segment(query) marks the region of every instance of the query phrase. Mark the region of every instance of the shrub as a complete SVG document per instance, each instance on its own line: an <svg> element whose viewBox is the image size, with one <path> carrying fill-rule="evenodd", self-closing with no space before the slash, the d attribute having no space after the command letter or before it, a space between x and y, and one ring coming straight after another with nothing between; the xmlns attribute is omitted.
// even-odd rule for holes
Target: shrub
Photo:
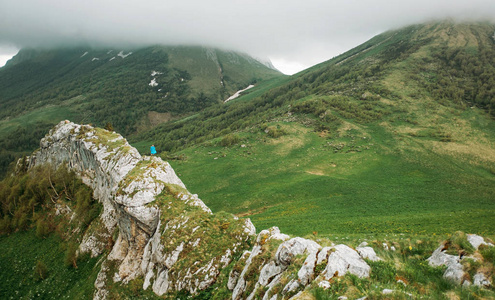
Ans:
<svg viewBox="0 0 495 300"><path fill-rule="evenodd" d="M78 247L76 243L72 242L69 242L66 249L65 254L64 262L67 267L72 267L77 268L77 251Z"/></svg>
<svg viewBox="0 0 495 300"><path fill-rule="evenodd" d="M231 134L227 134L229 135L224 136L220 142L220 145L223 147L228 147L238 143L240 140L240 139L237 135Z"/></svg>
<svg viewBox="0 0 495 300"><path fill-rule="evenodd" d="M395 282L396 272L396 270L393 264L394 263L389 262L379 261L374 262L372 261L367 261L367 262L371 267L371 271L370 278L374 280L376 280L383 283L388 283Z"/></svg>
<svg viewBox="0 0 495 300"><path fill-rule="evenodd" d="M36 280L40 281L46 279L48 276L48 269L44 262L38 260L34 271L34 276Z"/></svg>
<svg viewBox="0 0 495 300"><path fill-rule="evenodd" d="M269 126L264 130L268 135L269 136L273 138L277 138L286 134L286 133L284 130L277 127L271 126Z"/></svg>
<svg viewBox="0 0 495 300"><path fill-rule="evenodd" d="M50 230L49 226L45 220L41 219L39 219L36 223L36 236L39 238L43 238L47 236L50 232Z"/></svg>

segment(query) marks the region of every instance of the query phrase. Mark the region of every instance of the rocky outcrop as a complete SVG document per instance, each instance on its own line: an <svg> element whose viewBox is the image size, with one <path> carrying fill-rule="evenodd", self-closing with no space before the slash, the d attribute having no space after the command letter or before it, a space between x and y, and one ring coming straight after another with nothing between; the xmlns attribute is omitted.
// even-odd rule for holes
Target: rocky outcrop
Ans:
<svg viewBox="0 0 495 300"><path fill-rule="evenodd" d="M434 251L431 257L427 260L430 266L436 267L441 266L446 266L447 268L444 274L444 277L453 281L459 284L461 283L464 275L463 266L461 265L459 256L448 254L446 252L445 247L442 245Z"/></svg>
<svg viewBox="0 0 495 300"><path fill-rule="evenodd" d="M463 265L464 261L468 260L468 259L477 261L481 255L466 255L464 249L453 247L452 242L450 241L445 241L433 252L432 256L427 259L429 265L434 267L443 266L447 267L443 275L443 277L456 283L457 284L469 285L473 284L482 287L488 287L492 285L489 279L482 273L482 269L479 269L474 277L470 278ZM489 247L493 247L493 244L485 242L484 238L480 236L472 234L465 235L467 241L473 247L476 252L481 245Z"/></svg>
<svg viewBox="0 0 495 300"><path fill-rule="evenodd" d="M262 299L288 299L296 296L310 284L315 281L325 288L329 288L333 277L343 276L350 273L362 278L369 276L370 268L360 255L353 249L345 245L339 245L328 247L322 247L314 241L298 237L290 239L279 231L276 226L268 230L261 231L257 238L253 251L246 253L247 259L243 258L236 264L230 274L228 288L233 292L232 299L251 299L262 297ZM236 268L239 264L243 268Z"/></svg>
<svg viewBox="0 0 495 300"><path fill-rule="evenodd" d="M348 272L361 277L369 276L370 268L362 257L373 259L374 251L370 247L362 248L359 253L346 245L323 247L314 241L297 237L292 239L275 227L261 231L256 238L256 230L249 219L239 219L227 213L212 214L210 210L197 196L190 194L169 164L156 157L142 156L118 134L86 125L78 125L68 121L62 121L41 141L40 148L27 161L27 168L49 163L54 167L65 165L79 175L85 183L93 189L95 198L103 204L103 211L99 219L89 226L78 251L90 253L93 257L103 254L111 239L112 248L102 264L95 285L95 299L105 299L109 293L106 289L109 280L125 284L138 277L143 279L143 289L151 289L158 295L172 294L178 291L186 291L193 295L217 282L222 271L227 267L232 268L223 278L225 286L232 292L232 299L287 299L295 295L315 280L329 284L332 277L344 275Z"/></svg>
<svg viewBox="0 0 495 300"><path fill-rule="evenodd" d="M188 290L192 293L207 287L214 281L221 268L228 264L236 253L245 249L247 240L256 233L250 220L235 220L233 216L212 217L210 209L195 195L190 194L169 164L156 157L143 157L118 134L86 125L78 125L68 121L62 121L40 142L40 148L29 158L27 163L29 168L44 164L51 164L54 168L64 164L79 175L87 185L93 189L95 198L103 204L103 212L96 224L91 225L92 229L87 232L79 248L80 252L89 252L93 257L102 254L113 235L114 231L118 231L118 236L107 259L103 264L97 280L95 298L105 298L105 280L123 281L124 283L140 276L146 277L143 288L148 288L153 280L153 290L159 295L171 290ZM211 230L228 230L230 235L223 240L218 249L206 250L210 245L202 242ZM193 261L196 257L190 255L196 251L202 251L202 262ZM170 271L180 259L183 263L180 274L176 271ZM223 227L214 229L209 221L222 222ZM106 274L111 271L110 265L118 266L115 274Z"/></svg>

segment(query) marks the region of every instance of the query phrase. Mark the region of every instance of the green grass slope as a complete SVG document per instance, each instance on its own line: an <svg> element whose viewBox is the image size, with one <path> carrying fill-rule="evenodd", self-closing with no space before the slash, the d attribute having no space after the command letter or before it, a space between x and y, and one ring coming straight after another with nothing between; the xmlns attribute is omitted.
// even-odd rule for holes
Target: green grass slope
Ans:
<svg viewBox="0 0 495 300"><path fill-rule="evenodd" d="M385 33L344 54L266 88L262 86L227 105L211 107L189 119L165 124L133 140L144 153L151 142L157 145L164 158L176 159L171 163L191 191L198 194L213 211L223 210L251 218L258 229L276 225L286 232L301 235L319 233L340 235L361 234L381 235L395 233L418 234L443 234L459 230L482 234L493 232L495 228L495 136L493 82L495 78L494 24L461 24L444 22L413 26Z"/></svg>
<svg viewBox="0 0 495 300"><path fill-rule="evenodd" d="M65 256L62 240L57 236L53 234L45 238L40 238L35 235L34 230L24 232L18 232L9 236L0 236L0 265L1 269L0 276L0 292L3 299L92 299L94 291L94 283L99 270L98 257L78 262L78 268L70 267L64 264Z"/></svg>

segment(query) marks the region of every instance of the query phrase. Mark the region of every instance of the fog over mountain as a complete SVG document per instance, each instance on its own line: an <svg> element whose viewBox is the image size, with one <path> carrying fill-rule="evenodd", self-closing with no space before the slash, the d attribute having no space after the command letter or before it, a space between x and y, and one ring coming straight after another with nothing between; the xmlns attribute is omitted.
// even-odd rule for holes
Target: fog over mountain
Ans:
<svg viewBox="0 0 495 300"><path fill-rule="evenodd" d="M326 0L295 1L291 0L253 1L214 0L210 1L187 0L183 1L164 1L152 0L144 2L108 0L68 1L48 0L36 1L1 0L0 5L0 55L12 56L13 49L25 47L50 47L67 45L112 46L136 46L154 44L189 44L213 46L243 51L255 56L271 59L276 67L287 73L292 73L337 55L381 32L406 25L436 19L453 18L460 19L493 20L495 15L495 0L449 1L445 0L431 1L424 0L386 1L382 0L370 1L352 0L348 1Z"/></svg>

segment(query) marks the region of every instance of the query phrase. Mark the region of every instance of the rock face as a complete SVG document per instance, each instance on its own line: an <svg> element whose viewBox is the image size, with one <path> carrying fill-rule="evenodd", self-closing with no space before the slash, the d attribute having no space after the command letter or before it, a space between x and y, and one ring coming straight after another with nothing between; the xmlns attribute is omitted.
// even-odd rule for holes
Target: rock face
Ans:
<svg viewBox="0 0 495 300"><path fill-rule="evenodd" d="M297 237L292 239L275 227L261 231L255 239L256 230L249 219L239 219L227 213L212 214L209 208L195 195L190 194L169 164L156 157L143 157L118 134L86 125L78 125L68 121L62 121L41 141L40 148L27 160L28 168L48 163L55 167L63 165L76 172L94 192L93 197L103 204L103 211L96 223L91 224L80 245L79 252L89 252L93 257L103 254L111 239L112 249L103 262L95 284L94 299L105 299L110 293L106 290L108 279L125 284L138 277L143 278L143 289L151 289L158 295L173 294L178 291L186 291L194 295L218 282L222 270L228 266L233 268L223 282L232 293L232 299L253 299L260 296L264 299L287 299L302 291L307 285L316 280L325 283L334 276L342 276L349 272L360 277L368 277L370 269L358 252L344 245L323 248L314 241ZM362 256L373 260L374 250L368 247L360 252Z"/></svg>

